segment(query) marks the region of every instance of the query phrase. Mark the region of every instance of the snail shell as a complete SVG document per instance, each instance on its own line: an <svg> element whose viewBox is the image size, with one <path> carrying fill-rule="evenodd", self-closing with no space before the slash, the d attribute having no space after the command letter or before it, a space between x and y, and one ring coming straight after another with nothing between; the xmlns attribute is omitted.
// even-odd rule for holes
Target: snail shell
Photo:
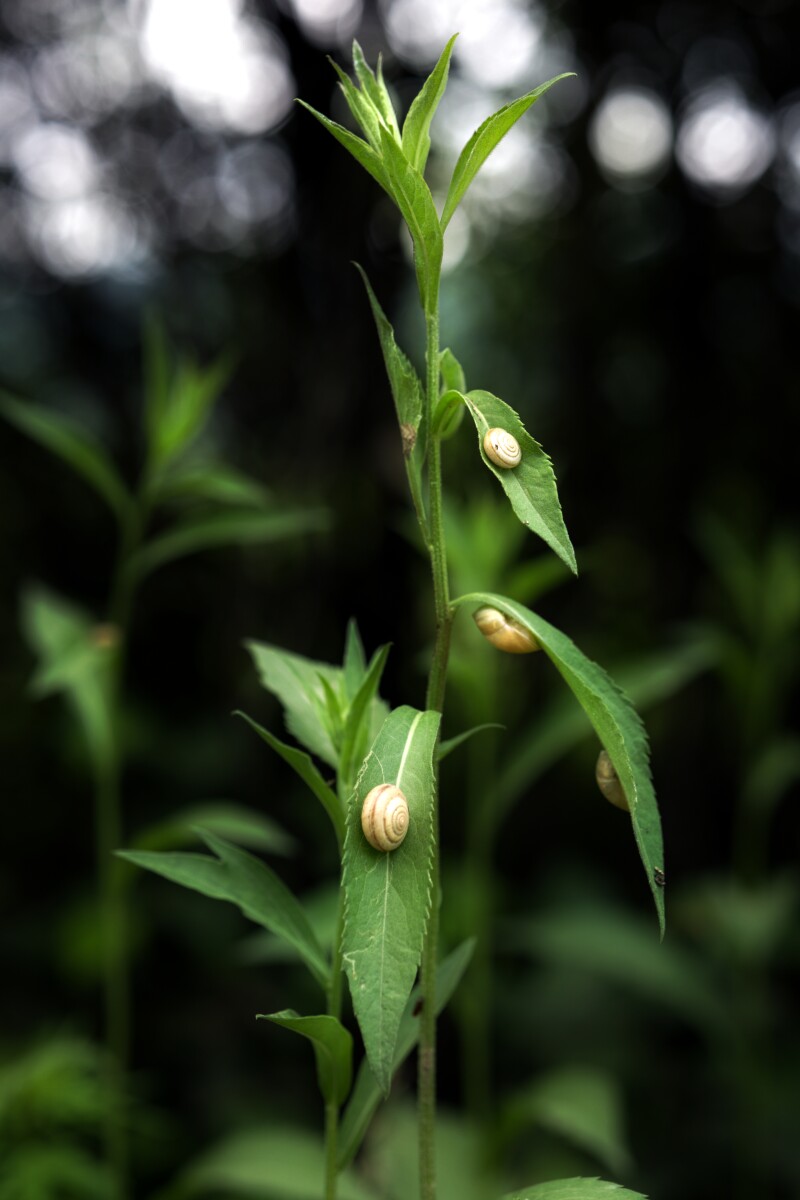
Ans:
<svg viewBox="0 0 800 1200"><path fill-rule="evenodd" d="M487 456L496 466L506 469L512 469L521 463L522 453L518 440L507 431L499 427L495 427L487 430L483 440L483 448Z"/></svg>
<svg viewBox="0 0 800 1200"><path fill-rule="evenodd" d="M607 752L603 748L598 756L595 775L598 786L601 792L610 803L624 811L629 812L629 805L615 768Z"/></svg>
<svg viewBox="0 0 800 1200"><path fill-rule="evenodd" d="M473 614L473 618L482 634L498 649L513 654L531 653L541 649L540 643L521 623L497 609L487 606L479 609Z"/></svg>
<svg viewBox="0 0 800 1200"><path fill-rule="evenodd" d="M396 849L405 838L409 823L409 808L406 798L401 790L393 784L384 783L376 786L367 794L362 805L361 818L362 829L367 840L376 850L387 852Z"/></svg>

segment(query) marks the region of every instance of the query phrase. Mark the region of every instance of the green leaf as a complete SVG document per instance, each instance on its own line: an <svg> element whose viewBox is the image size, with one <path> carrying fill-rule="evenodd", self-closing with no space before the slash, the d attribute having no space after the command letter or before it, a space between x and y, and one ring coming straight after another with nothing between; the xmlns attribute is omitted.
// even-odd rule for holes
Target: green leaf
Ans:
<svg viewBox="0 0 800 1200"><path fill-rule="evenodd" d="M241 716L269 746L287 762L322 804L332 823L340 845L344 836L344 816L336 793L327 785L308 754L285 744L253 720L243 712L237 711L234 715Z"/></svg>
<svg viewBox="0 0 800 1200"><path fill-rule="evenodd" d="M573 1178L544 1183L519 1190L506 1196L502 1200L648 1200L643 1194L626 1189L620 1185L595 1178Z"/></svg>
<svg viewBox="0 0 800 1200"><path fill-rule="evenodd" d="M116 647L116 632L109 626L97 625L89 615L53 592L34 585L23 592L21 603L21 621L24 635L38 659L38 667L31 681L31 692L38 697L62 691L81 727L95 769L102 772L108 769L115 752L115 739L109 699L111 657Z"/></svg>
<svg viewBox="0 0 800 1200"><path fill-rule="evenodd" d="M371 732L370 707L375 699L390 648L387 644L375 653L362 683L347 711L341 746L339 773L340 788L347 794L352 790L357 772L372 741Z"/></svg>
<svg viewBox="0 0 800 1200"><path fill-rule="evenodd" d="M414 247L415 265L422 304L427 313L436 313L443 251L442 233L430 189L419 171L408 162L396 140L384 127L380 131L384 165L391 195L398 207L410 231Z"/></svg>
<svg viewBox="0 0 800 1200"><path fill-rule="evenodd" d="M187 516L163 533L149 541L132 560L131 569L140 577L167 563L195 552L225 546L254 544L281 540L301 534L325 530L328 523L327 514L322 510L288 509L265 512L248 508L241 510L227 510L208 514Z"/></svg>
<svg viewBox="0 0 800 1200"><path fill-rule="evenodd" d="M340 1126L337 1161L340 1170L349 1165L359 1148L373 1115L384 1096L366 1060L362 1060L354 1087ZM474 938L463 943L438 965L436 975L435 1004L437 1015L441 1013L455 991L471 959L475 944ZM421 989L418 985L411 992L400 1022L392 1065L393 1075L418 1043L420 1027L418 1005L421 999Z"/></svg>
<svg viewBox="0 0 800 1200"><path fill-rule="evenodd" d="M400 1021L415 978L429 914L434 843L433 815L434 787L433 757L440 721L438 712L420 712L406 706L394 710L386 719L362 767L348 811L343 866L343 885L347 894L342 957L370 1065L384 1093L388 1094ZM405 793L410 813L408 832L401 846L388 854L372 849L361 831L360 816L363 799L374 786L391 781Z"/></svg>
<svg viewBox="0 0 800 1200"><path fill-rule="evenodd" d="M293 838L271 819L257 812L229 802L205 802L178 812L149 826L138 834L134 841L134 848L144 850L167 850L190 844L196 840L196 827L201 826L239 844L269 851L276 854L287 855L294 851L296 844Z"/></svg>
<svg viewBox="0 0 800 1200"><path fill-rule="evenodd" d="M255 1200L320 1200L324 1184L325 1160L323 1145L318 1136L290 1126L283 1127L262 1123L256 1128L235 1133L207 1152L179 1178L179 1196L217 1195L251 1197ZM352 1173L344 1172L337 1182L337 1200L376 1200L375 1194Z"/></svg>
<svg viewBox="0 0 800 1200"><path fill-rule="evenodd" d="M424 455L424 433L419 434L424 410L423 387L413 366L397 344L392 326L376 298L365 272L359 264L355 264L364 282L380 341L401 433L405 463L412 485L419 492L421 485L421 472Z"/></svg>
<svg viewBox="0 0 800 1200"><path fill-rule="evenodd" d="M433 436L445 441L453 436L460 426L462 421L465 409L465 399L461 392L451 389L444 392L438 399L435 404L431 420L431 429Z"/></svg>
<svg viewBox="0 0 800 1200"><path fill-rule="evenodd" d="M208 831L198 830L200 837L219 858L180 852L118 851L118 857L208 897L227 901L237 905L246 917L281 937L296 950L323 988L327 985L330 972L326 958L318 943L299 902L276 875L264 863Z"/></svg>
<svg viewBox="0 0 800 1200"><path fill-rule="evenodd" d="M475 734L490 729L505 729L504 725L496 723L485 723L476 726L440 743L437 752L437 761L441 761Z"/></svg>
<svg viewBox="0 0 800 1200"><path fill-rule="evenodd" d="M336 1018L330 1015L301 1016L293 1010L284 1010L271 1014L258 1014L257 1019L267 1020L275 1024L291 1030L309 1039L313 1044L317 1065L319 1087L325 1101L339 1105L343 1104L350 1090L352 1078L352 1037Z"/></svg>
<svg viewBox="0 0 800 1200"><path fill-rule="evenodd" d="M185 452L205 428L214 404L231 376L234 363L233 357L226 354L207 367L201 368L188 360L178 360L171 372L165 403L157 414L154 408L150 415L152 439L150 444L153 466L160 467Z"/></svg>
<svg viewBox="0 0 800 1200"><path fill-rule="evenodd" d="M351 618L348 623L343 667L344 675L345 694L348 703L352 703L363 681L366 671L366 661L364 649L355 619Z"/></svg>
<svg viewBox="0 0 800 1200"><path fill-rule="evenodd" d="M392 195L382 160L378 153L374 150L363 140L342 126L323 115L303 100L297 100L301 105L311 113L387 192Z"/></svg>
<svg viewBox="0 0 800 1200"><path fill-rule="evenodd" d="M487 605L498 609L514 618L532 633L574 694L595 729L617 772L627 799L635 838L655 903L662 937L665 929L663 874L663 849L660 819L649 768L649 747L642 722L632 705L602 668L587 658L568 637L530 610L505 597L484 593L473 593L459 598L454 604Z"/></svg>
<svg viewBox="0 0 800 1200"><path fill-rule="evenodd" d="M403 126L402 135L402 150L409 161L420 173L424 172L430 147L430 136L429 132L432 119L445 91L449 69L450 59L457 34L449 40L442 53L436 66L411 104Z"/></svg>
<svg viewBox="0 0 800 1200"><path fill-rule="evenodd" d="M539 917L522 919L509 925L504 944L508 950L523 953L592 977L603 979L627 995L632 994L677 1016L713 1038L730 1029L730 1014L704 959L673 939L660 944L652 937L647 922L635 913L594 900L589 904L570 903L561 907L552 906Z"/></svg>
<svg viewBox="0 0 800 1200"><path fill-rule="evenodd" d="M367 140L375 151L380 155L380 138L379 131L380 119L369 99L355 86L350 78L342 68L329 56L330 61L339 78L339 85L354 119L361 128Z"/></svg>
<svg viewBox="0 0 800 1200"><path fill-rule="evenodd" d="M487 391L477 390L468 393L464 398L477 430L480 453L484 463L499 481L520 521L543 539L571 570L577 574L575 553L564 523L551 461L540 445L527 432L518 414L502 400ZM488 429L500 427L516 437L522 452L522 460L516 468L508 469L499 468L488 458L483 447L484 436Z"/></svg>
<svg viewBox="0 0 800 1200"><path fill-rule="evenodd" d="M340 669L315 661L268 644L250 641L245 643L254 660L262 685L279 699L284 707L286 725L295 738L315 755L334 768L338 768L338 751L333 742L327 716L325 693L322 680L326 680L344 703L342 673Z"/></svg>
<svg viewBox="0 0 800 1200"><path fill-rule="evenodd" d="M153 447L156 443L158 431L169 401L171 372L172 370L169 351L163 321L151 310L146 312L143 327L144 422L148 446Z"/></svg>
<svg viewBox="0 0 800 1200"><path fill-rule="evenodd" d="M183 852L132 851L117 851L117 857L209 898L234 902L227 871L223 863L206 855Z"/></svg>
<svg viewBox="0 0 800 1200"><path fill-rule="evenodd" d="M246 916L280 936L293 945L322 987L327 986L330 974L328 961L317 940L299 901L274 872L262 861L211 833L201 829L198 833L227 869L228 887L235 902Z"/></svg>
<svg viewBox="0 0 800 1200"><path fill-rule="evenodd" d="M557 81L575 73L566 72L544 83L529 93L507 104L485 120L472 135L461 152L453 173L441 218L441 229L445 229L458 205L481 167L492 151L521 116Z"/></svg>
<svg viewBox="0 0 800 1200"><path fill-rule="evenodd" d="M364 95L367 97L387 130L391 132L394 138L399 139L399 129L396 116L383 77L381 61L379 56L377 77L368 65L358 42L354 40L352 48L353 65Z"/></svg>
<svg viewBox="0 0 800 1200"><path fill-rule="evenodd" d="M41 406L21 402L0 391L0 413L20 431L64 461L99 493L119 519L123 520L128 516L132 502L130 494L103 447L75 422L60 413Z"/></svg>
<svg viewBox="0 0 800 1200"><path fill-rule="evenodd" d="M531 1086L515 1096L509 1104L509 1116L515 1125L525 1127L531 1122L541 1125L563 1137L598 1160L612 1172L626 1173L631 1167L631 1158L624 1135L622 1097L618 1083L608 1072L588 1067L566 1067L551 1072L537 1079Z"/></svg>
<svg viewBox="0 0 800 1200"><path fill-rule="evenodd" d="M210 461L191 464L178 464L157 478L152 490L160 503L177 504L192 502L212 502L216 504L246 507L251 506L256 509L264 509L272 499L270 494L259 482L223 463Z"/></svg>
<svg viewBox="0 0 800 1200"><path fill-rule="evenodd" d="M443 391L454 390L463 394L467 391L465 371L451 349L446 348L440 352L440 372Z"/></svg>

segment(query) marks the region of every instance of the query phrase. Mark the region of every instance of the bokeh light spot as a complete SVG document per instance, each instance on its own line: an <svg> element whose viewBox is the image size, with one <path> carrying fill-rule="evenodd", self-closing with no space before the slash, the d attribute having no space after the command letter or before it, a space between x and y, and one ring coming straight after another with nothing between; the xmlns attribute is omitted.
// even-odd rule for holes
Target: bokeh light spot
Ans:
<svg viewBox="0 0 800 1200"><path fill-rule="evenodd" d="M650 183L662 175L669 161L672 144L672 123L669 111L663 100L651 90L638 87L620 87L609 92L598 105L590 124L589 139L591 150L603 173L610 181L624 187Z"/></svg>

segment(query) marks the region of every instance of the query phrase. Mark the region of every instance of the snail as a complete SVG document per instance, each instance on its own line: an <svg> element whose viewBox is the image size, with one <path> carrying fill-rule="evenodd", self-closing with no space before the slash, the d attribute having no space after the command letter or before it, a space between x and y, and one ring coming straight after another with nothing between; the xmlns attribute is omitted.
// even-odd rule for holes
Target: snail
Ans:
<svg viewBox="0 0 800 1200"><path fill-rule="evenodd" d="M364 800L361 813L361 822L364 835L371 846L377 850L386 852L394 850L402 843L408 830L409 820L409 809L405 794L394 784L383 783L371 789Z"/></svg>
<svg viewBox="0 0 800 1200"><path fill-rule="evenodd" d="M595 775L598 786L601 792L610 803L624 811L629 812L630 808L621 783L615 768L607 752L604 748L598 755Z"/></svg>
<svg viewBox="0 0 800 1200"><path fill-rule="evenodd" d="M531 653L541 649L540 644L533 634L518 621L495 608L486 606L479 609L473 614L473 618L482 634L498 649L513 654Z"/></svg>
<svg viewBox="0 0 800 1200"><path fill-rule="evenodd" d="M488 429L483 439L483 446L485 454L496 466L506 469L510 469L518 466L522 458L522 451L516 438L506 430L498 427Z"/></svg>

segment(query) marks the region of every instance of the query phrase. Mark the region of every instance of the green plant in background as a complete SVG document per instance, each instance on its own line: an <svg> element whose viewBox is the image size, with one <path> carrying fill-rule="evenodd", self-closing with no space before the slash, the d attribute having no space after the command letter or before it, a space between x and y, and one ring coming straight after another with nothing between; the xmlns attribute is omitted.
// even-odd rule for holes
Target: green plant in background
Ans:
<svg viewBox="0 0 800 1200"><path fill-rule="evenodd" d="M323 948L302 905L264 863L207 831L203 836L213 856L127 852L125 858L212 897L225 899L294 948L325 996L324 1012L303 1016L288 1008L264 1018L312 1041L325 1112L324 1197L334 1200L339 1173L351 1163L381 1098L387 1096L396 1068L418 1043L418 1101L419 1193L422 1200L436 1197L436 1017L458 982L470 954L469 941L439 962L439 908L441 904L438 763L475 730L442 740L441 731L453 622L463 608L474 613L479 628L499 650L539 654L553 663L599 738L619 805L626 808L664 933L664 870L659 817L650 776L646 735L633 706L601 667L589 660L569 638L519 600L479 588L451 597L442 475L442 454L467 413L475 428L479 461L493 474L521 524L540 536L571 573L576 571L575 554L563 520L551 461L511 407L487 390L469 390L454 353L440 350L439 293L444 236L450 219L491 151L556 78L497 111L476 130L458 158L440 216L423 175L430 145L429 126L446 86L453 38L400 125L381 72L369 68L356 42L353 51L355 80L336 67L345 100L363 138L312 109L313 114L373 177L397 206L412 237L418 290L426 329L425 384L396 342L393 330L364 275L393 394L412 503L431 566L436 634L424 707L388 707L377 692L389 648L383 647L367 662L355 626L350 626L342 667L316 662L267 644L249 644L262 684L283 703L288 730L305 749L290 746L252 722L259 734L302 778L327 814L341 855L341 884L330 951ZM617 1185L594 1179L564 1179L515 1191L514 1200L588 1200L607 1195L634 1196ZM223 1156L188 1174L178 1195L208 1188L244 1190L242 1160L228 1147ZM342 1021L345 974L366 1054L351 1088L353 1040ZM257 1177L259 1194L280 1197L291 1189L264 1165ZM480 813L497 803L491 788L480 799ZM348 1174L341 1195L351 1194L358 1185ZM336 776L330 783L313 759ZM300 1184L296 1194L319 1195Z"/></svg>
<svg viewBox="0 0 800 1200"><path fill-rule="evenodd" d="M103 1107L107 1152L115 1200L123 1200L128 1190L128 1144L125 1085L130 1039L128 989L129 959L126 884L130 874L112 855L124 839L121 788L124 760L125 660L136 595L145 578L159 567L189 553L216 546L266 542L325 527L323 512L278 505L260 483L214 457L206 432L214 407L233 366L227 357L205 368L170 353L160 326L151 321L146 332L144 401L142 409L144 452L140 476L134 487L128 487L104 447L78 424L59 412L0 393L0 415L71 467L103 498L117 521L117 557L110 579L108 605L100 619L41 586L29 586L22 599L22 627L39 663L30 687L36 697L63 693L82 730L94 779L96 858L98 872L107 1057L108 1098ZM260 816L219 804L177 815L141 837L145 844L181 844L198 820L239 840L280 849L281 831Z"/></svg>

